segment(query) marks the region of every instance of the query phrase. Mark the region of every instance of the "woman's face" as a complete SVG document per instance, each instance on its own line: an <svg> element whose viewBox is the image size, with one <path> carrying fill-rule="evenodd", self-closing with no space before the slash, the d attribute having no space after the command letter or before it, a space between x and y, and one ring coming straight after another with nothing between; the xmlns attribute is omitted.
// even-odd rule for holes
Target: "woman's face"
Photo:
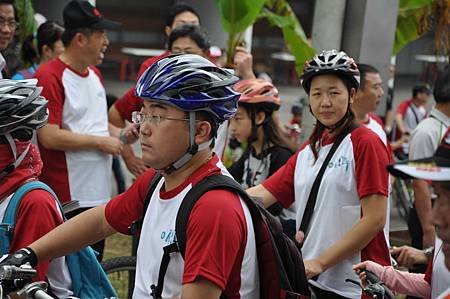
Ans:
<svg viewBox="0 0 450 299"><path fill-rule="evenodd" d="M313 78L311 82L311 87L309 95L309 99L312 112L316 119L326 126L332 126L342 119L347 112L348 106L353 102L353 98L355 94L355 89L351 88L351 94L349 95L347 88L343 81L337 75L320 75Z"/></svg>

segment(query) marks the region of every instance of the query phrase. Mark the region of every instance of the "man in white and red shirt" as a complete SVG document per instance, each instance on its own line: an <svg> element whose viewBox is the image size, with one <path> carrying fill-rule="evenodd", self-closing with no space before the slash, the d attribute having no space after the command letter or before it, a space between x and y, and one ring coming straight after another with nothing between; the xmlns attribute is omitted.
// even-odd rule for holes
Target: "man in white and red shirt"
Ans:
<svg viewBox="0 0 450 299"><path fill-rule="evenodd" d="M401 138L405 134L411 134L412 132L422 120L426 117L427 113L425 106L429 99L431 94L431 90L425 85L417 85L413 87L412 94L412 98L407 100L402 101L398 106L395 118L396 125L395 132L395 138L397 139ZM402 147L395 153L401 157L407 157L409 153L409 145L406 141Z"/></svg>
<svg viewBox="0 0 450 299"><path fill-rule="evenodd" d="M187 192L204 177L219 173L229 175L212 149L219 124L235 115L239 94L231 88L238 79L228 71L217 67L203 57L187 54L166 57L157 62L144 73L136 88L136 92L144 101L141 111L134 114L133 121L140 125L140 138L144 160L150 169L136 180L129 190L113 199L107 204L92 209L67 222L29 246L29 250L35 253L38 261L44 261L67 253L117 232L130 233L128 229L134 221L143 219L137 257L136 280L133 298L151 298L152 285L157 285L161 260L164 246L175 243L175 223L178 210ZM161 293L157 294L163 298L204 299L211 298L218 299L223 293L227 298L242 299L260 298L260 284L253 223L247 206L235 193L225 190L213 190L205 193L193 207L186 227L187 239L184 260L179 252L171 254ZM144 217L144 204L151 181L156 172L156 168L163 176L156 186Z"/></svg>
<svg viewBox="0 0 450 299"><path fill-rule="evenodd" d="M35 75L38 80L38 85L43 87L42 95L48 99L49 117L48 124L38 131L39 146L44 166L40 179L51 187L57 194L61 202L78 201L81 208L79 212L92 207L106 203L111 197L111 191L112 155L120 154L122 144L118 138L110 136L107 111L106 95L100 72L94 66L101 63L109 42L104 30L116 28L119 24L103 18L99 11L87 1L75 0L66 5L63 12L65 31L62 36L62 40L65 45L65 50L60 56L41 66L37 71ZM100 244L95 249L101 253L104 245Z"/></svg>

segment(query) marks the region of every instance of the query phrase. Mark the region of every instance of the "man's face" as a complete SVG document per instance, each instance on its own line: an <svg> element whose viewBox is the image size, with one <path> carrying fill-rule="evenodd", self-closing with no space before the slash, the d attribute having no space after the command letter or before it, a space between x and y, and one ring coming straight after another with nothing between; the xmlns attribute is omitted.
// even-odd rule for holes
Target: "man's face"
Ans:
<svg viewBox="0 0 450 299"><path fill-rule="evenodd" d="M16 25L14 9L11 4L0 4L0 50L3 50L7 48L9 44L12 40L16 29Z"/></svg>
<svg viewBox="0 0 450 299"><path fill-rule="evenodd" d="M87 41L85 45L86 53L86 59L88 59L88 65L96 65L101 64L104 58L104 55L109 44L109 41L104 30L93 30L92 34L86 37Z"/></svg>
<svg viewBox="0 0 450 299"><path fill-rule="evenodd" d="M434 182L433 184L437 197L433 209L433 222L436 227L437 234L439 238L441 238L443 242L442 251L445 257L445 263L446 267L450 270L450 182L446 182L440 183Z"/></svg>
<svg viewBox="0 0 450 299"><path fill-rule="evenodd" d="M417 98L419 99L421 104L424 105L427 103L431 95L431 94L426 92L422 92L417 94Z"/></svg>
<svg viewBox="0 0 450 299"><path fill-rule="evenodd" d="M189 144L189 134L187 118L186 114L182 111L171 106L166 105L153 101L145 100L141 112L146 115L147 120L140 125L140 137L143 161L149 166L153 168L160 169L164 168L181 157L187 151ZM155 117L161 116L159 123Z"/></svg>
<svg viewBox="0 0 450 299"><path fill-rule="evenodd" d="M362 108L367 113L376 111L379 104L384 93L382 86L382 79L378 73L367 73L364 80L365 80L364 88L358 90L356 99L355 104Z"/></svg>

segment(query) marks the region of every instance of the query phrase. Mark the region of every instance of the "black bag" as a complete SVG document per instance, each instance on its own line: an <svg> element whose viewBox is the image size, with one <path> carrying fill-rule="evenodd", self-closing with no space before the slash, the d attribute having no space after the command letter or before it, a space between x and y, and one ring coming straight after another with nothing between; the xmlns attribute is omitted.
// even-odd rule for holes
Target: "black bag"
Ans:
<svg viewBox="0 0 450 299"><path fill-rule="evenodd" d="M246 204L250 212L254 228L258 260L260 283L260 298L267 299L294 299L309 298L310 294L301 253L296 243L284 234L280 222L246 193L239 184L229 177L221 174L215 174L207 177L192 187L183 200L177 215L176 224L176 242L164 247L164 252L160 267L157 285L152 285L152 298L161 298L165 275L170 259L170 253L179 252L184 257L186 246L186 228L190 213L197 200L206 192L215 189L224 189L237 193ZM150 185L144 206L143 220L151 197L162 175L156 174ZM227 298L222 294L221 298Z"/></svg>

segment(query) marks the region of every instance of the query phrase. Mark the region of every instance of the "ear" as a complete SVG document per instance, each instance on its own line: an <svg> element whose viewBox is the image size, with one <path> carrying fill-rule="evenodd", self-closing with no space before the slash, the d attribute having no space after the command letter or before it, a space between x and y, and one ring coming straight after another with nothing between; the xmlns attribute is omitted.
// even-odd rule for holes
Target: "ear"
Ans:
<svg viewBox="0 0 450 299"><path fill-rule="evenodd" d="M169 36L172 30L172 28L168 26L165 26L165 31L167 38Z"/></svg>
<svg viewBox="0 0 450 299"><path fill-rule="evenodd" d="M196 128L195 143L197 144L201 144L209 140L210 138L210 134L212 129L211 124L207 121L197 121L196 124Z"/></svg>
<svg viewBox="0 0 450 299"><path fill-rule="evenodd" d="M351 105L353 103L356 96L357 91L356 90L355 88L351 88L350 92L349 101Z"/></svg>
<svg viewBox="0 0 450 299"><path fill-rule="evenodd" d="M82 46L86 43L87 38L83 33L79 32L77 32L73 40L77 45Z"/></svg>
<svg viewBox="0 0 450 299"><path fill-rule="evenodd" d="M266 117L266 116L265 112L261 111L257 113L255 117L255 124L257 125L261 125L264 121Z"/></svg>
<svg viewBox="0 0 450 299"><path fill-rule="evenodd" d="M46 57L46 58L50 57L52 52L51 48L47 45L43 45L42 48L42 56Z"/></svg>

